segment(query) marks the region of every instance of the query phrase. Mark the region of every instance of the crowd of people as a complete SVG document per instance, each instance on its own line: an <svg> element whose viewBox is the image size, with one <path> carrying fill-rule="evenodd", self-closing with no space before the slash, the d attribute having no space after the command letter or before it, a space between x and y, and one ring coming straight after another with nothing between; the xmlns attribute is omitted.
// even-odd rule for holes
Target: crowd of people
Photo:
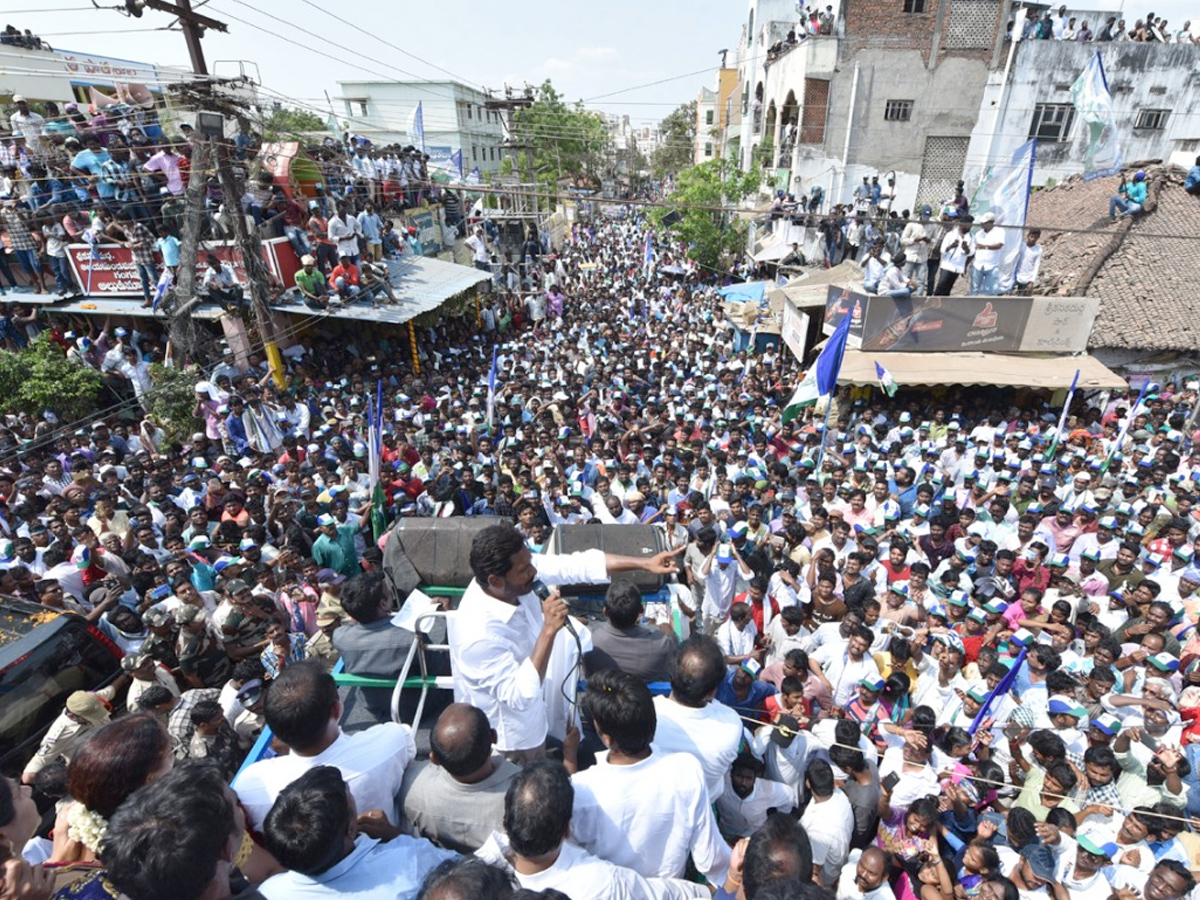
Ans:
<svg viewBox="0 0 1200 900"><path fill-rule="evenodd" d="M415 361L408 341L360 330L312 337L287 356L286 387L277 387L260 359L225 358L196 384L196 432L180 447L148 421L116 415L85 430L9 415L0 434L0 590L86 619L124 653L122 678L106 689L73 694L23 774L0 793L4 896L148 900L250 898L789 898L855 900L1178 900L1194 891L1200 844L1190 816L1200 810L1200 658L1196 496L1200 435L1187 430L1196 390L1171 383L1143 394L1079 391L1062 432L1048 392L987 389L880 392L847 388L792 421L782 418L801 366L776 346L740 351L712 277L667 238L653 238L647 264L645 223L634 217L578 224L566 244L521 272L527 301L420 329ZM485 517L469 555L472 582L443 626L449 654L430 653L430 671L451 675L455 701L437 713L422 760L412 726L389 721L390 691L369 684L341 694L329 672L339 658L351 675L395 679L417 637L382 567L394 519ZM662 554L544 554L553 527L588 522L661 529ZM607 583L602 621L575 620L555 585ZM369 399L383 389L380 493L368 477ZM100 355L153 348L154 334L102 330L90 345ZM264 726L273 733L272 751L235 774ZM359 703L382 723L353 731L342 713ZM664 577L665 590L646 599L629 577ZM586 679L577 707L565 685Z"/></svg>
<svg viewBox="0 0 1200 900"><path fill-rule="evenodd" d="M1143 19L1136 19L1131 27L1120 15L1109 15L1102 24L1098 14L1089 21L1081 14L1069 15L1065 4L1055 12L1048 9L1041 12L1033 8L1027 9L1023 20L1019 19L1008 26L1008 37L1012 40L1014 28L1021 28L1019 39L1088 42L1150 42L1191 44L1197 42L1197 36L1192 32L1190 20L1184 22L1183 27L1172 31L1166 19L1151 12Z"/></svg>
<svg viewBox="0 0 1200 900"><path fill-rule="evenodd" d="M32 105L23 95L14 95L9 134L0 136L0 247L0 296L10 291L75 295L87 291L86 275L74 276L67 259L69 244L113 244L130 248L145 306L157 306L169 293L179 261L185 201L196 131L189 121L179 124L179 136L166 135L159 120L156 95L141 86L132 86L127 95L98 104L44 102ZM308 149L322 175L313 198L291 196L256 156L262 141L249 122L240 121L237 134L223 142L222 150L234 157L234 178L242 195L229 204L215 168L206 180L201 231L205 239L228 239L236 235L234 216L241 216L265 238L287 238L298 257L312 255L316 269L328 277L339 300L357 293L344 277L340 288L333 276L347 233L371 252L372 273L381 281L371 292L387 296L384 256L423 251L411 230L397 230L389 216L430 201L443 203L447 227L457 231L464 220L461 198L431 181L427 156L412 146L376 146L369 139L348 133ZM227 266L217 264L198 288L230 310L240 305L242 289ZM12 329L4 328L1 336L13 347ZM282 292L293 285L277 284L272 287Z"/></svg>
<svg viewBox="0 0 1200 900"><path fill-rule="evenodd" d="M769 233L790 224L796 230L814 226L820 235L820 264L828 268L850 260L863 269L863 289L870 294L883 294L900 299L928 295L948 296L959 284L972 296L993 296L1011 292L1021 295L1031 294L1040 272L1043 253L1040 230L1029 229L1011 269L1011 279L1003 279L1006 230L989 211L974 219L962 180L958 182L954 196L937 210L927 203L915 212L894 210L895 178L887 175L885 187L878 176L864 176L848 203L838 204L822 215L823 189L815 184L809 196L778 192L767 215ZM1113 218L1141 213L1147 194L1146 172L1138 170L1129 181L1123 175L1109 210ZM806 258L797 240L789 253L779 260L781 266L800 266L817 262Z"/></svg>

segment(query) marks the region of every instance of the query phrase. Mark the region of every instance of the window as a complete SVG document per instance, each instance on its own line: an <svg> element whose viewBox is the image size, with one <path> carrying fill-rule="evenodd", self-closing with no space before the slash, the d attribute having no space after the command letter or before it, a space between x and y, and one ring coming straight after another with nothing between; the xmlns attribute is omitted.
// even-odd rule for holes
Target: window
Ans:
<svg viewBox="0 0 1200 900"><path fill-rule="evenodd" d="M704 153L705 157L711 158L713 155L713 144L710 142L706 142L704 146Z"/></svg>
<svg viewBox="0 0 1200 900"><path fill-rule="evenodd" d="M904 13L910 13L917 14L924 13L925 0L904 0L903 9Z"/></svg>
<svg viewBox="0 0 1200 900"><path fill-rule="evenodd" d="M364 117L368 115L368 105L366 101L359 101L360 115Z"/></svg>
<svg viewBox="0 0 1200 900"><path fill-rule="evenodd" d="M711 127L714 123L714 110L707 110L705 116L705 124Z"/></svg>
<svg viewBox="0 0 1200 900"><path fill-rule="evenodd" d="M1169 116L1169 110L1165 109L1141 109L1138 113L1134 126L1135 129L1154 130L1164 130Z"/></svg>
<svg viewBox="0 0 1200 900"><path fill-rule="evenodd" d="M472 109L469 103L466 106L466 117L468 120L472 119Z"/></svg>
<svg viewBox="0 0 1200 900"><path fill-rule="evenodd" d="M478 161L478 150L476 146L472 145L472 161Z"/></svg>
<svg viewBox="0 0 1200 900"><path fill-rule="evenodd" d="M496 160L496 148L492 147L490 151L490 157L493 162Z"/></svg>
<svg viewBox="0 0 1200 900"><path fill-rule="evenodd" d="M1051 142L1063 142L1068 140L1075 114L1075 107L1071 104L1056 104L1049 103L1036 105L1029 132L1029 137L1035 137L1041 140Z"/></svg>
<svg viewBox="0 0 1200 900"><path fill-rule="evenodd" d="M911 119L911 114L914 100L887 100L885 108L885 121L906 122Z"/></svg>
<svg viewBox="0 0 1200 900"><path fill-rule="evenodd" d="M805 78L804 97L801 118L799 140L801 144L818 144L823 143L825 136L829 89L829 82L817 79Z"/></svg>
<svg viewBox="0 0 1200 900"><path fill-rule="evenodd" d="M1179 147L1180 152L1196 152L1200 147L1200 140L1193 139L1189 140L1184 140L1180 142Z"/></svg>

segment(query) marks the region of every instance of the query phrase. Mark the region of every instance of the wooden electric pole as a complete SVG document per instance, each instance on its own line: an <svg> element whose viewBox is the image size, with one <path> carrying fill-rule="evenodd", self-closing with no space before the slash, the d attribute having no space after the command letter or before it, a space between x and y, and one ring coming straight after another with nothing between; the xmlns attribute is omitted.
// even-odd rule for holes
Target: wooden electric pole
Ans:
<svg viewBox="0 0 1200 900"><path fill-rule="evenodd" d="M269 306L269 281L262 256L263 248L257 230L248 227L241 209L241 199L244 189L234 170L229 152L230 146L225 140L199 137L192 145L192 157L183 234L181 240L181 274L177 281L177 295L189 313L195 303L195 273L200 235L203 197L210 163L216 171L242 259L248 285L251 305L259 336L276 382L282 386L281 357L276 342ZM227 33L226 23L193 11L190 0L126 0L126 9L132 16L141 17L143 7L175 15L184 33L194 73L200 76L209 76L201 41L206 29ZM236 120L244 114L228 98L217 96L212 81L207 78L195 84L178 86L177 91L193 109L206 109Z"/></svg>

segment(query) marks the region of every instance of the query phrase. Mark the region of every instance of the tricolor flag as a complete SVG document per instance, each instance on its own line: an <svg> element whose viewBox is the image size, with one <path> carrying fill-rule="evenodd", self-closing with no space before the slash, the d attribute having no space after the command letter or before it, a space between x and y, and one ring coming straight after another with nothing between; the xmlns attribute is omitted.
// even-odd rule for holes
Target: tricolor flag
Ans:
<svg viewBox="0 0 1200 900"><path fill-rule="evenodd" d="M1072 100L1075 108L1088 127L1088 142L1084 157L1084 181L1118 174L1124 165L1116 119L1100 53L1096 52L1086 67L1071 87Z"/></svg>
<svg viewBox="0 0 1200 900"><path fill-rule="evenodd" d="M875 367L881 390L890 398L894 396L898 389L898 385L891 373L876 360Z"/></svg>
<svg viewBox="0 0 1200 900"><path fill-rule="evenodd" d="M804 407L815 404L820 397L828 396L836 390L837 380L844 354L852 317L849 313L841 321L827 342L814 364L805 375L782 414L782 421L786 423L796 418Z"/></svg>

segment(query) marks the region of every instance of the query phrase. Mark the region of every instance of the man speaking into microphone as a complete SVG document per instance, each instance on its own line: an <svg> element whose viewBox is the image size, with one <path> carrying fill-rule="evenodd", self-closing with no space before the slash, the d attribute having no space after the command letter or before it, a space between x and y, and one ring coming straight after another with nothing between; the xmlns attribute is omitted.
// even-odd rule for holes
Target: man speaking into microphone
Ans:
<svg viewBox="0 0 1200 900"><path fill-rule="evenodd" d="M533 556L518 531L512 525L502 524L483 529L474 539L469 557L473 576L456 611L448 617L447 624L455 699L482 709L497 734L496 749L519 766L545 755L548 720L543 687L555 637L567 620L567 606L555 590L544 600L539 600L534 590L537 580L547 585L605 583L615 574L639 570L664 576L676 571L675 552L667 551L645 558L612 555L598 549L557 556Z"/></svg>

